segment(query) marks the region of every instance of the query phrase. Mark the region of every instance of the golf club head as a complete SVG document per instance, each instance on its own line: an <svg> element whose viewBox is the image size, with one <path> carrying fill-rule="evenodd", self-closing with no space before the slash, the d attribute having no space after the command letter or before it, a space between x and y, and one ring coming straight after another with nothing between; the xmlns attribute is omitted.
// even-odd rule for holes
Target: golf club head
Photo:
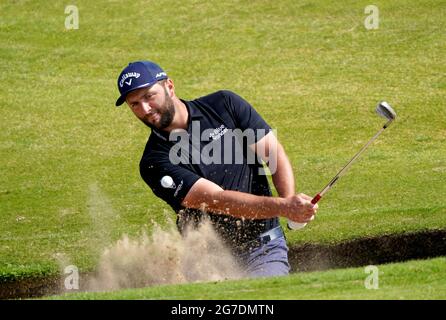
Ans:
<svg viewBox="0 0 446 320"><path fill-rule="evenodd" d="M382 102L379 102L376 108L376 112L381 116L390 121L392 121L396 118L396 114L392 107L386 102L384 101L380 101Z"/></svg>

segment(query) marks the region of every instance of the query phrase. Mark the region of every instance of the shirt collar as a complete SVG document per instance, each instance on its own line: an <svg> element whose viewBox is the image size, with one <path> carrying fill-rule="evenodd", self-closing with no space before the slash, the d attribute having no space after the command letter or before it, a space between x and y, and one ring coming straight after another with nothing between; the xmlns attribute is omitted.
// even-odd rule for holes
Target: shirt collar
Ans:
<svg viewBox="0 0 446 320"><path fill-rule="evenodd" d="M202 113L199 110L191 101L187 101L182 99L180 99L185 105L187 109L188 113L188 129L192 128L191 127L191 124L193 120L199 119L203 117ZM161 139L165 141L169 141L169 132L163 131L164 130L159 130L155 128L151 128L153 133Z"/></svg>
<svg viewBox="0 0 446 320"><path fill-rule="evenodd" d="M191 120L202 118L203 116L199 109L190 101L188 101L180 99L186 106L189 116L188 122L190 126Z"/></svg>
<svg viewBox="0 0 446 320"><path fill-rule="evenodd" d="M164 141L168 141L169 139L169 133L165 131L159 130L155 128L151 128L153 134L154 134L158 137Z"/></svg>

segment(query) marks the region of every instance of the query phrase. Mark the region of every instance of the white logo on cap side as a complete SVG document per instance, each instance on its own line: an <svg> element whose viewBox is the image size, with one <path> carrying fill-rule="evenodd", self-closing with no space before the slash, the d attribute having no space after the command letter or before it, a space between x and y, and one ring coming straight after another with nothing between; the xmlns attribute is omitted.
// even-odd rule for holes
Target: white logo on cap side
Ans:
<svg viewBox="0 0 446 320"><path fill-rule="evenodd" d="M157 73L155 77L158 78L163 76L167 76L168 75L164 72L159 72L161 73Z"/></svg>
<svg viewBox="0 0 446 320"><path fill-rule="evenodd" d="M132 78L127 82L126 80L125 83L130 86L133 79Z"/></svg>

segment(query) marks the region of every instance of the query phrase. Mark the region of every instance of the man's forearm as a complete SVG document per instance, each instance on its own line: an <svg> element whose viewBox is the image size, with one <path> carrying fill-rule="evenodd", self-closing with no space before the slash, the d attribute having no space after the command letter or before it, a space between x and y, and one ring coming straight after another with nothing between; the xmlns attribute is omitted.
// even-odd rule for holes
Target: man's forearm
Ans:
<svg viewBox="0 0 446 320"><path fill-rule="evenodd" d="M294 195L295 193L294 174L289 160L282 146L278 143L277 150L277 164L275 172L272 175L272 179L275 187L280 197L288 197Z"/></svg>
<svg viewBox="0 0 446 320"><path fill-rule="evenodd" d="M256 219L266 219L281 216L299 222L307 222L314 214L316 210L310 202L311 197L302 194L292 195L285 198L281 197L260 196L242 192L223 189L211 181L201 178L196 182L183 200L182 205L188 208L200 209L220 214L230 215L237 218Z"/></svg>
<svg viewBox="0 0 446 320"><path fill-rule="evenodd" d="M264 196L259 196L241 192L229 190L223 190L213 194L211 198L206 202L202 202L200 208L212 212L230 215L238 218L255 219L263 219L275 217L284 214L286 208L285 203L283 198Z"/></svg>

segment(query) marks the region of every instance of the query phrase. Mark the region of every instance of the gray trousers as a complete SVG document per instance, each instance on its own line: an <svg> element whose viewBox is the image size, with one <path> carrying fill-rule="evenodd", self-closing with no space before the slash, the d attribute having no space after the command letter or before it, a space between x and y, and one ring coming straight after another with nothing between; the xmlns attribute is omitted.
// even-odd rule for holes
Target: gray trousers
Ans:
<svg viewBox="0 0 446 320"><path fill-rule="evenodd" d="M241 263L246 269L248 276L253 277L267 277L289 275L290 267L288 260L288 249L285 237L280 237L269 242L247 253L245 253L237 256Z"/></svg>

